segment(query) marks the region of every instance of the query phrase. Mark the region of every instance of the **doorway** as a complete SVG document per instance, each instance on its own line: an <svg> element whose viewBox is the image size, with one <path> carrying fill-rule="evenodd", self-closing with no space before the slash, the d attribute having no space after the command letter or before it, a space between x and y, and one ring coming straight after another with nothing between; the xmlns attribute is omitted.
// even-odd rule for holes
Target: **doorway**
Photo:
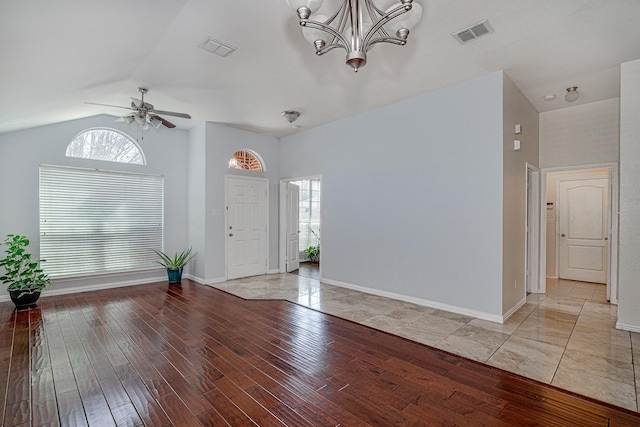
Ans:
<svg viewBox="0 0 640 427"><path fill-rule="evenodd" d="M539 281L538 277L539 271L540 249L539 239L540 231L540 193L539 170L536 166L531 165L527 163L526 188L526 217L525 221L526 237L526 262L525 271L526 293L539 293Z"/></svg>
<svg viewBox="0 0 640 427"><path fill-rule="evenodd" d="M280 272L293 272L303 267L306 269L313 268L317 270L321 269L320 256L321 210L321 176L310 176L280 180ZM318 270L314 275L320 275Z"/></svg>
<svg viewBox="0 0 640 427"><path fill-rule="evenodd" d="M267 274L268 246L268 183L267 179L226 176L226 223L225 228L226 234L227 276L228 280L258 275Z"/></svg>
<svg viewBox="0 0 640 427"><path fill-rule="evenodd" d="M545 278L575 280L586 282L606 284L607 299L613 304L617 304L617 227L617 164L604 164L589 166L547 169L543 171L542 198L546 206L540 216L542 224L541 236L540 279L541 293L546 291Z"/></svg>

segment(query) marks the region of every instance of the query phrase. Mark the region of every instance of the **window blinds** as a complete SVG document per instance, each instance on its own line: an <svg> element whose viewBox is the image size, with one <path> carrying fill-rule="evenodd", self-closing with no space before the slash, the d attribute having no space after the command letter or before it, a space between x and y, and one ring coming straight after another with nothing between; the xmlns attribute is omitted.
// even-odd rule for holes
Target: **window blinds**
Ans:
<svg viewBox="0 0 640 427"><path fill-rule="evenodd" d="M40 257L45 260L42 269L53 278L94 275L152 268L157 257L150 249L163 249L163 207L164 177L138 174L42 165L40 169Z"/></svg>

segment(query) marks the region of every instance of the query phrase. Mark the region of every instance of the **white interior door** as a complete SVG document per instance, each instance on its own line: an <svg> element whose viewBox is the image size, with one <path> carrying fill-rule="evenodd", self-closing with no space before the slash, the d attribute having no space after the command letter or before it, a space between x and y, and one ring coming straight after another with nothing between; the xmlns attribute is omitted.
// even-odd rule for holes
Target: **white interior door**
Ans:
<svg viewBox="0 0 640 427"><path fill-rule="evenodd" d="M560 181L558 189L559 231L559 278L599 283L607 283L608 235L608 207L609 201L608 186L608 179L604 178L597 179L573 180Z"/></svg>
<svg viewBox="0 0 640 427"><path fill-rule="evenodd" d="M287 182L286 205L287 212L286 217L287 243L286 266L286 271L291 272L299 269L300 260L299 255L299 186Z"/></svg>
<svg viewBox="0 0 640 427"><path fill-rule="evenodd" d="M268 197L266 180L230 177L227 178L227 278L232 279L263 274L267 274L267 241Z"/></svg>

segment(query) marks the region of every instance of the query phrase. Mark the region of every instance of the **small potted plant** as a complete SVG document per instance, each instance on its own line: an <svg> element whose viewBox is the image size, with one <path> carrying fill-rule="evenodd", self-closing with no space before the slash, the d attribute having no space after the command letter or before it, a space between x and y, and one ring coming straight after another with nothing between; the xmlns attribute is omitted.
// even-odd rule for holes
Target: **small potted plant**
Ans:
<svg viewBox="0 0 640 427"><path fill-rule="evenodd" d="M310 262L315 263L319 262L320 250L320 238L318 234L312 229L310 231L316 239L317 240L317 244L316 245L312 245L305 249L304 251L307 257Z"/></svg>
<svg viewBox="0 0 640 427"><path fill-rule="evenodd" d="M170 284L175 283L180 283L182 274L183 268L197 256L197 252L193 252L191 247L184 250L179 254L176 252L173 257L155 249L153 250L160 259L161 260L156 262L166 268L169 282Z"/></svg>
<svg viewBox="0 0 640 427"><path fill-rule="evenodd" d="M30 240L25 236L19 235L8 234L4 241L6 248L6 257L0 261L0 267L4 267L5 273L0 278L3 283L8 285L8 290L11 298L18 309L35 305L43 289L50 284L50 280L47 274L40 268L40 263L45 260L31 261L31 253L26 250Z"/></svg>

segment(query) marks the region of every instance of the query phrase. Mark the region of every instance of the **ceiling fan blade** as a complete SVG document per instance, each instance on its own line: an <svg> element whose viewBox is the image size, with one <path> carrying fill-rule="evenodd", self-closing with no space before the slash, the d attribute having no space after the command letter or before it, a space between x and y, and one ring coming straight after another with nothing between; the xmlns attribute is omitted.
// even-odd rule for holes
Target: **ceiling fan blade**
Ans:
<svg viewBox="0 0 640 427"><path fill-rule="evenodd" d="M191 119L191 117L189 114L183 113L174 112L168 111L158 110L154 110L154 113L166 115L183 118L187 119Z"/></svg>
<svg viewBox="0 0 640 427"><path fill-rule="evenodd" d="M116 108L120 108L124 109L133 110L133 108L129 107L118 106L114 105L97 103L87 102L85 102L85 104L103 106L112 107Z"/></svg>
<svg viewBox="0 0 640 427"><path fill-rule="evenodd" d="M156 119L162 122L162 126L163 125L168 128L175 128L176 126L172 123L168 121L162 117L154 114L149 116L152 119Z"/></svg>

